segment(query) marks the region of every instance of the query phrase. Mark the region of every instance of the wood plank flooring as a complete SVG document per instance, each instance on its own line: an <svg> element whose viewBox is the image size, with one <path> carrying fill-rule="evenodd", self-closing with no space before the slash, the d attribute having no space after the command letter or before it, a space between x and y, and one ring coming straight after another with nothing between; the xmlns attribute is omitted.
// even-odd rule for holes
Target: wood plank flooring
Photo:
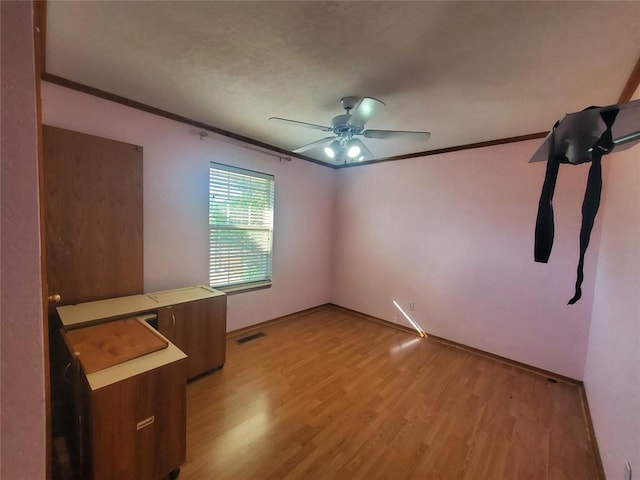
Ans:
<svg viewBox="0 0 640 480"><path fill-rule="evenodd" d="M225 368L187 385L187 459L179 479L261 479L396 479L525 480L598 479L585 424L579 388L565 383L552 383L542 376L427 339L420 338L330 307L260 329L267 335L240 345L229 339Z"/></svg>

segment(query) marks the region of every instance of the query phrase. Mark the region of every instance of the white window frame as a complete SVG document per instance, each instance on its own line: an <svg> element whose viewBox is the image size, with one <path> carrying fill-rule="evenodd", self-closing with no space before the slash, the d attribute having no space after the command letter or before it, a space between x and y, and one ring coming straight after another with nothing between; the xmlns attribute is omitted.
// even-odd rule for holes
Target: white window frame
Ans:
<svg viewBox="0 0 640 480"><path fill-rule="evenodd" d="M275 199L275 176L237 167L211 162L209 172L209 286L227 292L244 290L271 286L272 281L273 237L273 218ZM243 194L255 199L258 209L254 205L244 206L240 200ZM221 209L226 212L220 216ZM238 202L233 202L234 197Z"/></svg>

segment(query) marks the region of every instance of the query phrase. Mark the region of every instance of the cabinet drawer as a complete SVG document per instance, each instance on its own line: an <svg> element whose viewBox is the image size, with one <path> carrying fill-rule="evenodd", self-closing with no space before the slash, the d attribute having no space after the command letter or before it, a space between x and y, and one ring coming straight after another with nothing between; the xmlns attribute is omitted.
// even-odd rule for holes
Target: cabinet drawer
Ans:
<svg viewBox="0 0 640 480"><path fill-rule="evenodd" d="M128 480L153 480L165 475L185 461L186 455L186 360L181 360L93 391L91 395L91 436L92 440L93 480L111 479Z"/></svg>

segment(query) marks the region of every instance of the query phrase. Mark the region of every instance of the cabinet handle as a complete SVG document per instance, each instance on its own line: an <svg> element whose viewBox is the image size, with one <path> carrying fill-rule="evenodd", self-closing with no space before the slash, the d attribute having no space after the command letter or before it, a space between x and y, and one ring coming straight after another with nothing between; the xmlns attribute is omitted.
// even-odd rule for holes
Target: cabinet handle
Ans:
<svg viewBox="0 0 640 480"><path fill-rule="evenodd" d="M175 325L176 319L175 321L175 316L173 313L172 316L173 327L175 327Z"/></svg>
<svg viewBox="0 0 640 480"><path fill-rule="evenodd" d="M63 379L65 383L70 384L72 383L68 376L69 371L72 365L70 361L65 367L63 373Z"/></svg>
<svg viewBox="0 0 640 480"><path fill-rule="evenodd" d="M155 420L154 416L152 416L137 423L137 430L139 430L149 425L153 424Z"/></svg>

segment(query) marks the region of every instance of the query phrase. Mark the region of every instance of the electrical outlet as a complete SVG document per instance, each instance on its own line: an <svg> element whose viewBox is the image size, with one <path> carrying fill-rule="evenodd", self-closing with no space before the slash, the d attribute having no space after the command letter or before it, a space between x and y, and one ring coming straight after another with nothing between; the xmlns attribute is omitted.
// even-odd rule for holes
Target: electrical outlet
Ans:
<svg viewBox="0 0 640 480"><path fill-rule="evenodd" d="M628 460L625 464L625 473L624 480L632 480L632 471L631 466L629 461Z"/></svg>
<svg viewBox="0 0 640 480"><path fill-rule="evenodd" d="M408 310L410 311L414 311L414 302L409 302L408 305Z"/></svg>

